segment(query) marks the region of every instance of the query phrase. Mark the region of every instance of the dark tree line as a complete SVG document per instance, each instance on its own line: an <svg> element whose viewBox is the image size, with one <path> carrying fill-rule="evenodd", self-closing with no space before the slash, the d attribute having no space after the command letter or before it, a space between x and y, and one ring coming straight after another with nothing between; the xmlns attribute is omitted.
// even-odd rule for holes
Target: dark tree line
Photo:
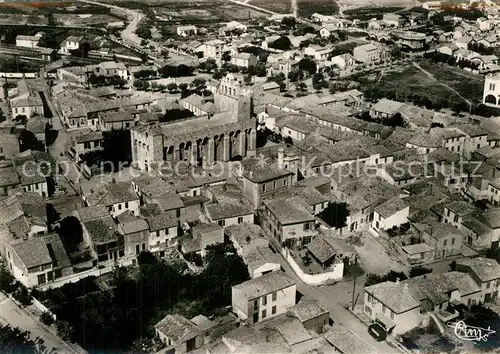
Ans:
<svg viewBox="0 0 500 354"><path fill-rule="evenodd" d="M192 275L179 265L171 265L157 259L149 253L142 253L139 257L139 268L134 277L127 277L127 271L118 270L114 274L114 285L113 296L106 292L92 291L97 287L90 283L93 279L87 278L75 284L67 284L60 288L47 290L43 293L37 294L37 298L41 298L56 315L62 332L73 335L73 339L86 349L95 352L111 351L120 352L128 350L136 339L154 336L153 325L171 311L178 311L182 303L195 301L198 305L198 313L210 315L231 303L231 286L243 282L249 278L246 266L232 246L219 244L207 248L206 267L199 275ZM192 314L183 313L188 317Z"/></svg>

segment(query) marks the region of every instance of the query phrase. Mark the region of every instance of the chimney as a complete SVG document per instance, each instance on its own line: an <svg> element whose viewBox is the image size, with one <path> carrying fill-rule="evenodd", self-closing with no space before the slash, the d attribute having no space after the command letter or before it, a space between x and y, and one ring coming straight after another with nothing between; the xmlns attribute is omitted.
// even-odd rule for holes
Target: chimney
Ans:
<svg viewBox="0 0 500 354"><path fill-rule="evenodd" d="M278 168L280 169L284 169L284 151L283 147L280 147L278 151Z"/></svg>

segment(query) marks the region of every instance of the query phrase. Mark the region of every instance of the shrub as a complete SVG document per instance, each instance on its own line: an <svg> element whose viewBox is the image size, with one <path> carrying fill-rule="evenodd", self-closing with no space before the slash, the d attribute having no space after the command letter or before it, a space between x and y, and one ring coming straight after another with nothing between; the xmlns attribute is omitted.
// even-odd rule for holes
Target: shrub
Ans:
<svg viewBox="0 0 500 354"><path fill-rule="evenodd" d="M40 321L46 325L49 326L53 324L54 322L54 320L52 316L49 312L44 312L40 317Z"/></svg>

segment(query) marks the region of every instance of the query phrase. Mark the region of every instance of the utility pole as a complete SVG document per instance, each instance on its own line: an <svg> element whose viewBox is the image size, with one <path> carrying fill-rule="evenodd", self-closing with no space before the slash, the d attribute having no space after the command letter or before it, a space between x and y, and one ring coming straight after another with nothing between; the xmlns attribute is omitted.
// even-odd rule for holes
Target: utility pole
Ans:
<svg viewBox="0 0 500 354"><path fill-rule="evenodd" d="M351 309L354 310L355 304L355 295L356 285L356 281L357 277L355 276L354 275L353 283L352 300L351 305Z"/></svg>

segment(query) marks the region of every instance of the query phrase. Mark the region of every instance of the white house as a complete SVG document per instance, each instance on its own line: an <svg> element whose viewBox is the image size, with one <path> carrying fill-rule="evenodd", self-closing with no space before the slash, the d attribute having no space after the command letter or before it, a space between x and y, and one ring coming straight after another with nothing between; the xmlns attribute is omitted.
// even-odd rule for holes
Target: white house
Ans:
<svg viewBox="0 0 500 354"><path fill-rule="evenodd" d="M232 308L239 318L249 324L253 324L286 312L291 307L295 305L296 295L296 282L280 272L272 272L253 279L252 279L232 287Z"/></svg>
<svg viewBox="0 0 500 354"><path fill-rule="evenodd" d="M235 55L231 57L231 64L240 67L244 68L248 68L251 66L255 66L257 63L257 58L254 54L242 52Z"/></svg>
<svg viewBox="0 0 500 354"><path fill-rule="evenodd" d="M391 228L395 226L399 226L407 222L408 222L409 210L409 206L398 196L392 198L377 206L374 210L374 215L371 227L377 234L379 230L386 230Z"/></svg>
<svg viewBox="0 0 500 354"><path fill-rule="evenodd" d="M336 65L339 69L344 71L348 71L354 68L356 63L355 59L354 58L351 54L347 53L346 54L342 54L331 58L329 62L333 65Z"/></svg>
<svg viewBox="0 0 500 354"><path fill-rule="evenodd" d="M196 26L192 25L187 25L189 26L178 26L177 29L177 34L178 36L187 37L198 34L198 30Z"/></svg>
<svg viewBox="0 0 500 354"><path fill-rule="evenodd" d="M41 32L39 32L33 36L21 35L16 36L16 46L20 47L33 48L38 47L38 43L44 34Z"/></svg>
<svg viewBox="0 0 500 354"><path fill-rule="evenodd" d="M76 50L80 48L80 44L83 39L83 37L79 36L71 36L65 39L61 44L59 52L61 54L69 55L71 50Z"/></svg>

